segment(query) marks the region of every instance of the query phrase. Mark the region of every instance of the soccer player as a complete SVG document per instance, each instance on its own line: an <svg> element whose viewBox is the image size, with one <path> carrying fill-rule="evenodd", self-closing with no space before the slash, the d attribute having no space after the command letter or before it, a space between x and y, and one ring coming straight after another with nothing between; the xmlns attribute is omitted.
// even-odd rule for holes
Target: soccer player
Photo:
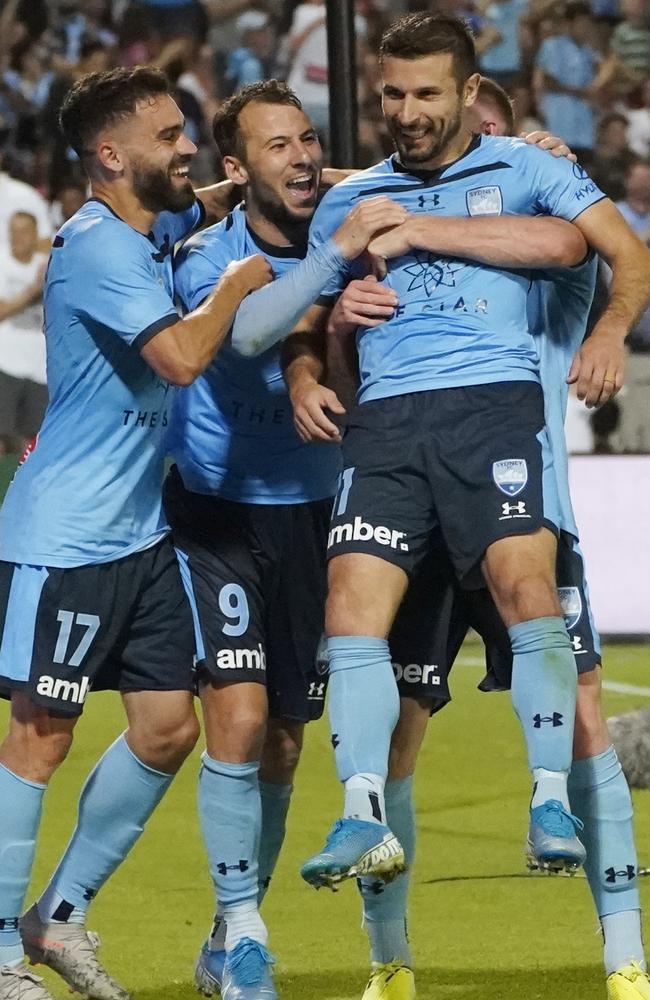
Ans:
<svg viewBox="0 0 650 1000"><path fill-rule="evenodd" d="M264 254L277 280L243 303L234 317L231 336L204 374L178 396L169 447L177 463L166 483L165 503L188 586L195 595L200 641L201 698L207 741L199 783L200 817L218 901L215 929L198 960L195 979L202 992L221 990L223 999L275 997L266 928L257 908L279 853L305 722L322 714L326 679L317 671L316 654L323 629L326 537L341 457L336 444L318 450L301 442L293 426L291 407L282 377L278 341L292 331L297 320L342 266L360 255L375 231L404 222L406 210L382 196L353 208L325 246L306 256L308 225L315 208L323 155L314 129L295 95L285 85L269 81L248 87L227 102L214 119L213 133L227 173L246 199L225 221L187 240L176 261L176 290L188 310L199 307L231 262L249 254ZM260 775L260 759L266 735L266 764Z"/></svg>
<svg viewBox="0 0 650 1000"><path fill-rule="evenodd" d="M441 526L458 577L471 587L480 568L509 633L513 649L513 703L523 726L534 783L529 836L531 852L540 864L557 863L574 870L586 857L568 806L567 781L571 764L576 691L576 665L553 579L560 503L549 453L535 351L525 321L528 275L481 265L498 244L504 249L501 266L530 267L529 242L505 237L500 245L491 222L500 214L558 215L574 222L591 246L613 261L616 276L609 314L577 354L573 371L580 395L592 404L610 397L622 380L623 338L649 294L648 253L581 169L516 140L473 136L462 126L463 111L474 102L479 82L471 37L458 19L418 14L398 20L385 34L382 45L383 109L399 154L343 182L324 197L311 228L313 246L326 239L350 204L370 195L389 194L411 211L406 224L370 242L370 251L391 258L387 281L400 297L394 319L360 335L361 404L351 418L344 442L344 467L329 538L329 595L326 615L331 674L330 713L338 770L346 792L343 820L335 826L324 851L306 862L302 875L314 885L330 884L351 875L377 873L389 878L404 865L401 845L386 824L383 797L390 739L400 709L385 637L435 524ZM466 226L484 223L476 265L463 260ZM449 231L442 215L491 216L466 219ZM309 317L322 325L328 309L321 305ZM327 291L338 292L347 275L343 275Z"/></svg>
<svg viewBox="0 0 650 1000"><path fill-rule="evenodd" d="M572 807L585 825L587 875L603 930L608 998L638 998L650 995L643 951L631 798L602 715L600 700L600 648L591 613L570 498L565 488L566 450L563 428L567 394L566 378L585 331L595 279L595 262L591 254L580 267L538 274L528 301L530 326L540 354L546 417L554 460L561 473L558 483L562 498L557 580L579 674L572 772L568 783ZM440 539L414 577L390 638L393 659L411 666L405 671L395 664L401 698L400 720L393 735L390 772L386 790L387 812L412 861L415 848L415 824L410 790L413 771L431 710L437 710L449 700L448 674L470 623L480 633L486 646L489 670L481 686L485 690L504 690L510 686L512 662L508 635L486 591L463 592L453 581L453 572ZM374 879L361 879L365 924L370 938L373 967L363 1000L411 998L414 989L406 927L408 875L383 888ZM335 340L348 339L358 324L373 328L394 310L390 291L366 280L350 284L338 302L329 324L336 329ZM482 79L476 101L465 117L474 133L510 135L514 127L512 106L507 94L493 81ZM416 664L440 664L432 679ZM556 151L569 153L568 147L555 143ZM323 418L312 412L317 422Z"/></svg>
<svg viewBox="0 0 650 1000"><path fill-rule="evenodd" d="M83 996L122 1000L129 995L104 972L95 955L96 939L86 933L82 920L89 901L129 851L199 735L192 697L195 642L191 612L160 503L165 437L175 385L189 384L213 358L243 297L270 280L269 264L260 256L231 265L200 309L181 319L174 307L170 249L200 222L202 213L186 174L195 147L183 134L183 120L162 73L146 67L89 75L76 83L64 102L60 118L65 136L85 166L94 196L62 227L54 241L44 296L50 402L37 443L10 486L0 516L0 687L11 694L11 721L0 752L0 999L51 1000L40 979L26 969L23 956L52 966ZM82 792L77 826L65 856L45 893L19 922L31 871L44 794L49 780L68 750L89 689L120 689L129 725L96 766Z"/></svg>

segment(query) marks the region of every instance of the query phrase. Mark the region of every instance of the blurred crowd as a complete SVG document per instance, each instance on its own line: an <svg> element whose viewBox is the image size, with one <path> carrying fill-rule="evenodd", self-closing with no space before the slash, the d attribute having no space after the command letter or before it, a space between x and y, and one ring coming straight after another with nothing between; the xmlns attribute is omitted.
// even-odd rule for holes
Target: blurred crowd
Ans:
<svg viewBox="0 0 650 1000"><path fill-rule="evenodd" d="M38 295L51 232L80 206L86 195L78 160L59 135L56 112L67 89L82 74L115 66L152 62L168 73L187 123L187 132L199 148L192 171L196 183L207 183L219 176L219 164L210 133L210 121L220 103L244 85L273 75L286 81L297 92L327 146L329 125L326 14L325 0L0 0L0 450L14 450L37 429L45 399L45 376ZM644 240L650 240L650 0L429 0L429 7L465 16L475 33L483 73L505 86L514 99L517 132L544 128L568 140L599 186L617 202L629 222ZM568 426L573 451L650 452L650 310L629 339L631 353L627 386L617 403L590 415L575 400ZM380 110L377 47L384 26L398 14L425 6L427 0L355 0L358 82L360 166L368 165L390 152Z"/></svg>

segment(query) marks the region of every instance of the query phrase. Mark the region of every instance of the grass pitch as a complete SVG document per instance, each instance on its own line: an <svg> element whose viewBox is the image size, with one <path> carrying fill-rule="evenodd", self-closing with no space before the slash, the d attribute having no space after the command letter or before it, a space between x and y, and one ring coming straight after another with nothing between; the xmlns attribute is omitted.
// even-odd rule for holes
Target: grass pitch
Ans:
<svg viewBox="0 0 650 1000"><path fill-rule="evenodd" d="M481 675L478 646L467 645L453 679L454 703L432 721L416 781L419 833L418 856L413 875L411 927L419 997L435 1000L516 1000L580 1000L605 996L600 940L586 880L524 875L523 854L529 787L520 732L506 695L483 695L474 690ZM89 924L102 935L104 964L141 1000L189 1000L196 996L192 983L192 964L209 925L213 903L197 822L195 800L198 752L184 768L136 848L92 906ZM319 847L341 804L325 722L310 726L290 816L287 842L264 909L278 961L278 984L283 1000L353 1000L361 997L368 970L366 941L359 927L359 899L352 883L335 895L306 887L297 875L300 862ZM79 787L98 756L123 727L121 704L114 694L97 694L90 698L69 759L53 781L46 802L30 899L44 886L72 830ZM607 677L628 684L646 686L650 647L612 646L605 651ZM650 794L635 793L637 839L641 865L650 864ZM646 701L642 696L605 693L608 715L633 709ZM60 979L46 975L53 994L62 1000L68 993ZM650 878L640 886L646 906L650 895ZM7 709L0 706L0 723L4 729Z"/></svg>

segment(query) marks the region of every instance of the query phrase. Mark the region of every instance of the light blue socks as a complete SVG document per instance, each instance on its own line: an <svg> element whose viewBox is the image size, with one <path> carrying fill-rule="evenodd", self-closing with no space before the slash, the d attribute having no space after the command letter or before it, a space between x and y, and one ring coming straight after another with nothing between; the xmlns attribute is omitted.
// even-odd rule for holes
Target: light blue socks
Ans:
<svg viewBox="0 0 650 1000"><path fill-rule="evenodd" d="M385 822L384 786L387 773L391 737L399 716L399 697L387 641L373 637L344 636L328 638L328 649L330 676L329 689L329 715L338 776L345 785L345 816L375 822Z"/></svg>
<svg viewBox="0 0 650 1000"><path fill-rule="evenodd" d="M261 803L258 779L259 762L229 763L215 760L205 752L202 757L202 766L199 778L199 814L208 856L210 871L218 899L217 924L222 917L226 923L225 946L229 952L242 937L250 937L266 946L268 936L258 910L258 860L261 830ZM211 947L217 947L217 934L213 933Z"/></svg>
<svg viewBox="0 0 650 1000"><path fill-rule="evenodd" d="M407 911L410 882L410 871L415 855L416 829L414 808L412 796L413 776L402 779L387 781L385 788L387 823L402 845L409 870L388 884L371 878L360 879L358 883L363 900L364 914L364 924L370 941L372 962L385 964L397 959L411 967L412 962L407 933Z"/></svg>
<svg viewBox="0 0 650 1000"><path fill-rule="evenodd" d="M22 912L33 864L38 829L41 817L43 796L46 786L20 777L0 764L0 965L18 963L23 957L23 949L18 928L18 920Z"/></svg>
<svg viewBox="0 0 650 1000"><path fill-rule="evenodd" d="M605 966L608 975L635 959L645 968L641 928L641 916L637 877L637 858L633 829L633 812L630 792L614 747L596 756L574 762L569 780L569 791L572 809L585 824L582 838L587 854L585 869L598 914L601 920L605 942Z"/></svg>
<svg viewBox="0 0 650 1000"><path fill-rule="evenodd" d="M573 738L576 705L577 673L574 655L563 618L547 617L521 623L509 628L513 657L512 684L512 702L521 723L527 748L530 769L534 773L536 784L533 806L549 799L559 799L567 808L566 780L572 764Z"/></svg>
<svg viewBox="0 0 650 1000"><path fill-rule="evenodd" d="M40 919L83 922L91 900L125 858L144 830L144 826L170 785L174 776L151 768L138 759L122 734L107 750L88 777L80 797L77 824L66 850L47 888L37 903Z"/></svg>

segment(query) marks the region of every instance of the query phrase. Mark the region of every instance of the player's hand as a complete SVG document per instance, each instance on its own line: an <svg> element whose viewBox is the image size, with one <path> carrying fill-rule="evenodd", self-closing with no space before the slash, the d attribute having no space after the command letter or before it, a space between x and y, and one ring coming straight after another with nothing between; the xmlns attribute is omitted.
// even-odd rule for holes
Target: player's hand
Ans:
<svg viewBox="0 0 650 1000"><path fill-rule="evenodd" d="M614 397L623 386L625 363L625 350L623 338L619 330L600 329L598 324L592 333L581 346L574 358L567 379L567 383L576 385L578 398L585 401L588 408L603 404Z"/></svg>
<svg viewBox="0 0 650 1000"><path fill-rule="evenodd" d="M414 246L415 235L413 225L413 219L410 215L401 225L379 234L372 238L368 246L368 251L373 260L373 267L376 275L380 278L384 278L387 272L385 260L407 254Z"/></svg>
<svg viewBox="0 0 650 1000"><path fill-rule="evenodd" d="M374 235L380 231L401 225L407 219L409 214L405 208L384 195L363 200L351 210L334 234L334 238L346 258L352 260L359 256L366 248Z"/></svg>
<svg viewBox="0 0 650 1000"><path fill-rule="evenodd" d="M338 336L352 334L358 326L377 327L392 317L398 302L397 296L393 289L380 284L374 275L368 275L362 280L355 280L350 283L339 298L330 315L327 331Z"/></svg>
<svg viewBox="0 0 650 1000"><path fill-rule="evenodd" d="M251 292L264 286L272 281L274 276L270 263L263 255L256 254L228 264L223 276L236 284L243 298Z"/></svg>
<svg viewBox="0 0 650 1000"><path fill-rule="evenodd" d="M522 133L521 136L528 144L539 146L539 148L549 151L556 157L565 157L572 162L577 162L577 157L572 151L570 147L562 139L542 130L538 130L528 133Z"/></svg>
<svg viewBox="0 0 650 1000"><path fill-rule="evenodd" d="M292 388L291 398L294 414L294 424L301 439L306 443L323 442L338 442L342 440L339 428L327 416L328 411L333 414L344 415L345 411L335 392L313 380L307 380Z"/></svg>

